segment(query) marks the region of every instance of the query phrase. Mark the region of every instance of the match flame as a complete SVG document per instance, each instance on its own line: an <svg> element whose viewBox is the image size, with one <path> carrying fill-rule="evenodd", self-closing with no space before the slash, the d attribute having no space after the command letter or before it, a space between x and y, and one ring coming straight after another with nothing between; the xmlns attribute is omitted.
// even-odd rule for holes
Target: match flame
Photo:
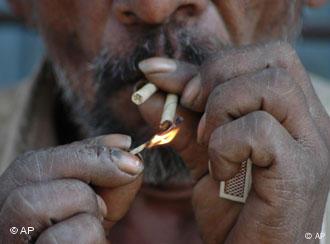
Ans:
<svg viewBox="0 0 330 244"><path fill-rule="evenodd" d="M179 132L180 129L177 127L165 132L160 134L156 134L149 142L147 147L150 148L155 146L162 145L169 143L174 139Z"/></svg>

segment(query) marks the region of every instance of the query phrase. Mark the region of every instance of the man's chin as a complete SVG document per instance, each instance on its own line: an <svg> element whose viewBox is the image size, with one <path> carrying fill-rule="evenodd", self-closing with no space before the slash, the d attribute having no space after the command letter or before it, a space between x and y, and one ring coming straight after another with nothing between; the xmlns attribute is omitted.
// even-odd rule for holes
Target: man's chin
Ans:
<svg viewBox="0 0 330 244"><path fill-rule="evenodd" d="M175 184L188 184L192 181L189 172L189 171L181 158L173 148L169 147L162 147L164 148L149 149L142 152L142 156L144 161L145 170L144 168L144 183L154 186L163 186Z"/></svg>

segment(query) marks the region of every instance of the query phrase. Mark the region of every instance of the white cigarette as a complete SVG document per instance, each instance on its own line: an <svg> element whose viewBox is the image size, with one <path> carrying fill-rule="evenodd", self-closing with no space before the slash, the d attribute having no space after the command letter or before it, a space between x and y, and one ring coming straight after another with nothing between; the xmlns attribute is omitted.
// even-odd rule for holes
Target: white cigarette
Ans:
<svg viewBox="0 0 330 244"><path fill-rule="evenodd" d="M175 94L167 94L167 95L162 115L160 124L160 128L164 130L168 129L174 122L175 120L176 111L178 103L178 96Z"/></svg>
<svg viewBox="0 0 330 244"><path fill-rule="evenodd" d="M132 102L136 104L136 105L140 105L144 103L147 100L155 93L156 93L158 89L155 85L151 83L148 83L145 85L140 89L134 93L133 94L131 98Z"/></svg>

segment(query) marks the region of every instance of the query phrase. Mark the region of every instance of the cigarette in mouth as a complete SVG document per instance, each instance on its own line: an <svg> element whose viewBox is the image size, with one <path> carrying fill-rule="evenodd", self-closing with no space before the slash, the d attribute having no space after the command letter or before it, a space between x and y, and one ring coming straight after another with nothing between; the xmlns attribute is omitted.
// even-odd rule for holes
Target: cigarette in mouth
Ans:
<svg viewBox="0 0 330 244"><path fill-rule="evenodd" d="M251 187L252 178L251 173L252 164L250 160L248 160L242 163L241 168L239 172L236 176L229 180L220 182L220 188L219 197L233 201L240 202L244 203L246 200ZM171 129L176 123L176 112L178 104L178 96L175 94L167 94L162 114L160 123L159 128L164 132ZM154 94L158 91L158 87L151 83L147 83L143 82L144 86L134 92L131 98L132 102L137 105L141 105L146 101ZM150 147L151 140L135 148L130 151L131 154L136 155L143 151L145 149Z"/></svg>
<svg viewBox="0 0 330 244"><path fill-rule="evenodd" d="M164 106L160 124L160 129L164 131L171 127L175 122L176 112L176 111L178 104L178 96L175 94L167 94L165 104Z"/></svg>
<svg viewBox="0 0 330 244"><path fill-rule="evenodd" d="M167 94L165 103L162 114L160 125L160 129L164 131L171 127L173 124L175 120L176 111L178 103L178 96L175 94ZM147 83L141 88L132 94L131 101L137 105L141 105L146 101L154 94L158 91L158 87L151 83Z"/></svg>
<svg viewBox="0 0 330 244"><path fill-rule="evenodd" d="M151 83L147 83L141 88L135 92L133 94L131 98L132 102L136 104L136 105L140 105L144 103L147 100L155 93L156 93L158 89L155 85Z"/></svg>

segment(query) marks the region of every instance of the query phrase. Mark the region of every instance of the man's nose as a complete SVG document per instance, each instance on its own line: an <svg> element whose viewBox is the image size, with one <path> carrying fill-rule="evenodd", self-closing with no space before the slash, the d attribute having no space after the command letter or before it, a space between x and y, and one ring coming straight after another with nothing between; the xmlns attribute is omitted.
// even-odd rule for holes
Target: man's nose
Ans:
<svg viewBox="0 0 330 244"><path fill-rule="evenodd" d="M167 22L172 18L176 16L181 16L191 18L195 17L201 14L206 7L208 0L118 0L113 2L113 9L115 12L117 18L121 23L126 24L143 24L156 25L163 24Z"/></svg>

